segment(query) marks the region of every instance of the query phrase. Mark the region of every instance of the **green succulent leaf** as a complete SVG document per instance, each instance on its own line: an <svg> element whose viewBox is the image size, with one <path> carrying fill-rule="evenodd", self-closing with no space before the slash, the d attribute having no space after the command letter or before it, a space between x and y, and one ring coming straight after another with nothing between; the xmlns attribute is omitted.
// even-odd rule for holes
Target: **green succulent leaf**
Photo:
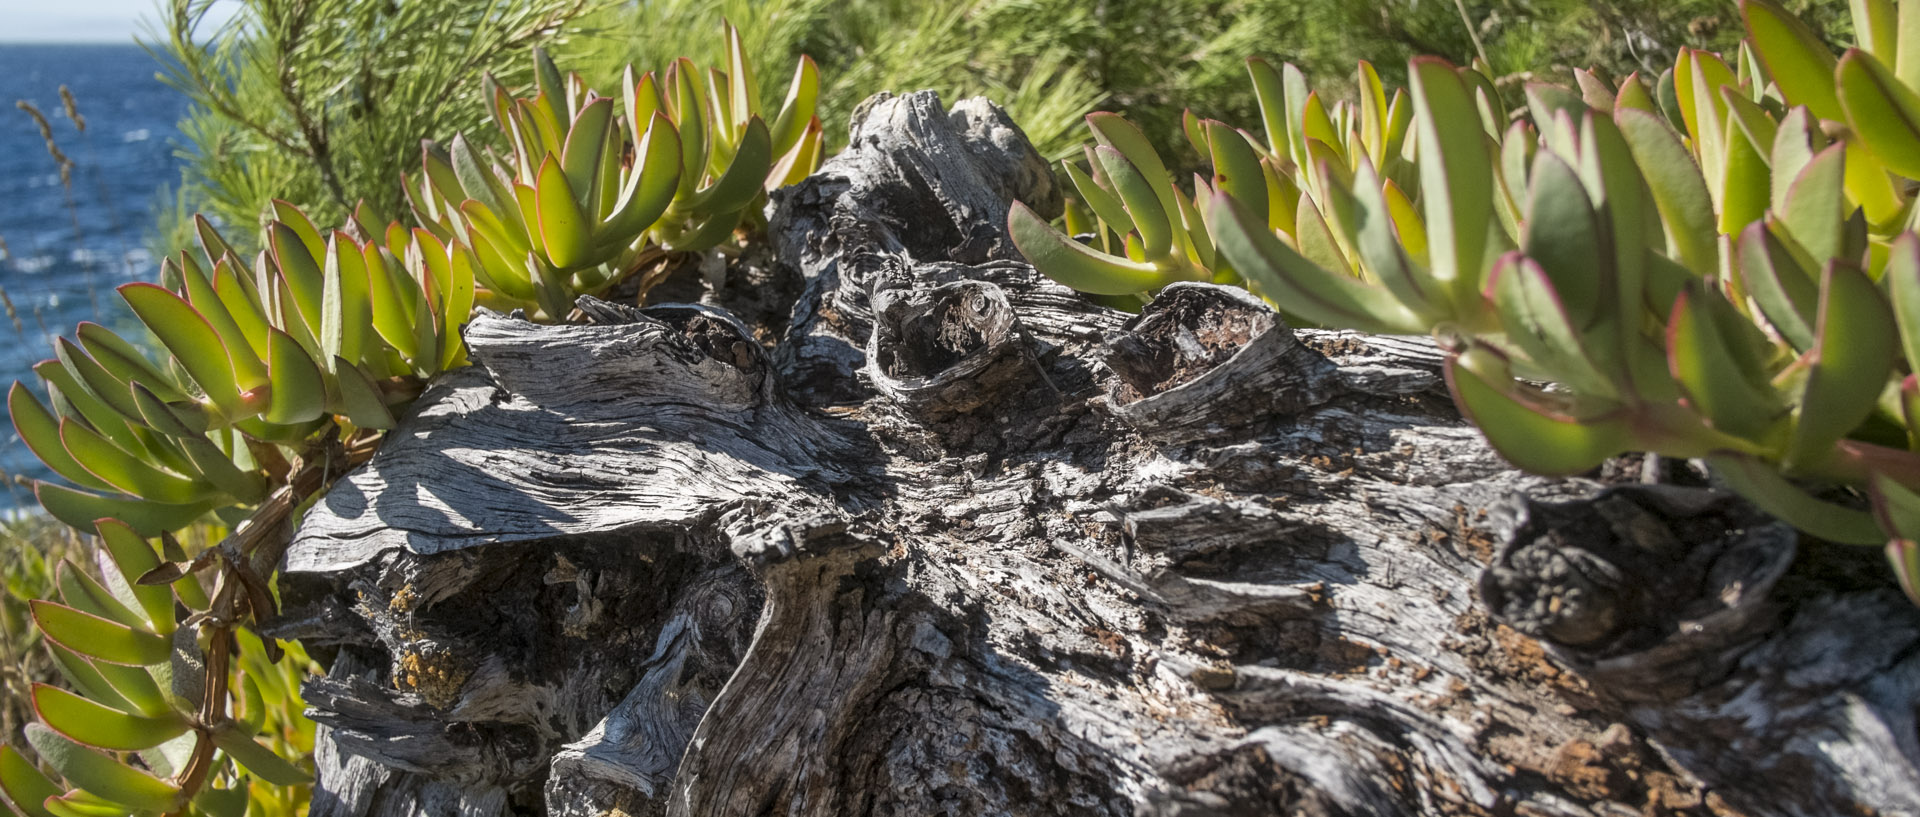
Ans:
<svg viewBox="0 0 1920 817"><path fill-rule="evenodd" d="M212 730L212 737L216 745L250 774L268 783L279 786L290 786L310 784L313 778L312 774L302 770L280 757L271 750L255 741L250 733L231 725Z"/></svg>
<svg viewBox="0 0 1920 817"><path fill-rule="evenodd" d="M193 265L183 265L183 291L190 306L198 312L215 331L225 348L235 373L235 380L241 391L250 390L266 383L266 368L250 346L249 331L264 331L265 320L260 318L252 303L244 299L240 301L241 308L249 314L237 319L213 282L207 278ZM157 372L135 372L127 378L166 389L170 392L163 395L169 402L184 398L171 385L171 381L159 376ZM228 269L224 261L215 267L216 277ZM257 321L260 327L243 326L243 322L250 324Z"/></svg>
<svg viewBox="0 0 1920 817"><path fill-rule="evenodd" d="M210 486L150 464L147 460L126 451L84 425L71 420L63 420L60 424L60 439L74 459L89 471L119 491L154 502L179 505L194 503L209 498L212 493Z"/></svg>
<svg viewBox="0 0 1920 817"><path fill-rule="evenodd" d="M1623 134L1610 117L1589 113L1580 124L1578 169L1596 212L1601 214L1612 234L1614 275L1618 304L1631 304L1641 299L1649 259L1660 257L1652 250L1662 231L1656 205ZM1621 316L1622 323L1630 327L1634 316L1629 311Z"/></svg>
<svg viewBox="0 0 1920 817"><path fill-rule="evenodd" d="M324 281L320 335L320 353L328 359L337 356L359 361L373 345L370 336L374 335L368 273L364 256L357 241L345 233L337 231L329 236L325 254Z"/></svg>
<svg viewBox="0 0 1920 817"><path fill-rule="evenodd" d="M131 751L151 748L187 732L187 721L179 716L150 718L125 713L93 702L67 691L43 684L35 684L31 692L35 710L43 723L71 740L101 749Z"/></svg>
<svg viewBox="0 0 1920 817"><path fill-rule="evenodd" d="M1710 275L1718 271L1718 251L1714 204L1698 165L1679 137L1660 116L1643 110L1624 108L1616 111L1615 120L1648 184L1670 240L1680 260L1697 274Z"/></svg>
<svg viewBox="0 0 1920 817"><path fill-rule="evenodd" d="M152 629L143 616L133 611L128 604L72 561L68 560L60 563L56 569L56 584L59 590L58 597L65 604L79 611L116 622L138 630Z"/></svg>
<svg viewBox="0 0 1920 817"><path fill-rule="evenodd" d="M16 381L9 391L7 405L14 427L21 440L36 457L58 475L81 486L98 490L112 490L111 486L80 464L67 450L60 438L60 420L47 410L24 384Z"/></svg>
<svg viewBox="0 0 1920 817"><path fill-rule="evenodd" d="M1631 447L1633 438L1627 419L1618 413L1589 418L1574 418L1521 398L1489 382L1459 361L1457 356L1449 360L1443 372L1459 410L1481 430L1495 450L1519 468L1542 475L1570 475L1587 471Z"/></svg>
<svg viewBox="0 0 1920 817"><path fill-rule="evenodd" d="M1848 544L1881 544L1887 539L1870 513L1838 505L1818 499L1787 480L1776 467L1747 455L1720 452L1705 458L1714 471L1734 490L1763 510L1801 530L1832 542Z"/></svg>
<svg viewBox="0 0 1920 817"><path fill-rule="evenodd" d="M1790 105L1805 105L1820 119L1841 120L1845 119L1833 82L1836 60L1823 42L1796 17L1770 0L1742 0L1741 7L1749 35L1767 71Z"/></svg>
<svg viewBox="0 0 1920 817"><path fill-rule="evenodd" d="M1606 308L1602 297L1613 280L1612 248L1604 243L1599 220L1580 175L1553 152L1540 152L1534 160L1522 248L1549 277L1558 302L1568 311L1568 316L1580 330L1592 325L1597 313Z"/></svg>
<svg viewBox="0 0 1920 817"><path fill-rule="evenodd" d="M1122 235L1135 230L1132 218L1117 195L1100 186L1094 179L1069 160L1064 165L1067 175L1085 202L1106 225ZM1086 150L1090 161L1097 163L1099 159L1094 154L1091 147Z"/></svg>
<svg viewBox="0 0 1920 817"><path fill-rule="evenodd" d="M426 297L415 280L406 274L400 263L387 250L377 250L370 243L364 253L369 275L369 290L374 328L378 335L410 362L423 360L423 351L415 329L419 321L427 319ZM396 245L403 253L411 241L403 240Z"/></svg>
<svg viewBox="0 0 1920 817"><path fill-rule="evenodd" d="M1553 279L1536 260L1515 252L1503 256L1496 264L1489 283L1489 297L1499 309L1502 329L1508 341L1523 352L1540 375L1568 385L1579 394L1612 398L1622 390L1596 367L1572 310Z"/></svg>
<svg viewBox="0 0 1920 817"><path fill-rule="evenodd" d="M245 817L250 800L247 786L236 784L236 788L222 788L210 785L205 787L194 797L193 804L197 811L209 817Z"/></svg>
<svg viewBox="0 0 1920 817"><path fill-rule="evenodd" d="M1454 67L1436 58L1416 58L1410 65L1418 143L1421 156L1419 167L1425 218L1431 250L1431 276L1452 291L1457 308L1466 310L1478 299L1489 223L1492 219L1492 167L1484 135L1479 129L1458 127L1457 123L1478 118L1474 104Z"/></svg>
<svg viewBox="0 0 1920 817"><path fill-rule="evenodd" d="M82 746L39 724L27 724L26 737L41 758L70 783L96 796L141 811L168 812L179 808L183 795L177 786L125 765L107 756Z"/></svg>
<svg viewBox="0 0 1920 817"><path fill-rule="evenodd" d="M1636 71L1628 75L1621 83L1613 102L1612 109L1616 114L1621 111L1630 109L1643 111L1658 115L1660 111L1644 76Z"/></svg>
<svg viewBox="0 0 1920 817"><path fill-rule="evenodd" d="M1102 112L1087 115L1087 121L1098 143L1121 153L1143 178L1146 184L1157 196L1163 213L1177 212L1177 205L1173 198L1172 178L1156 150L1140 129L1117 114Z"/></svg>
<svg viewBox="0 0 1920 817"><path fill-rule="evenodd" d="M550 156L542 165L537 176L537 205L536 210L539 232L547 257L556 267L567 269L586 263L589 238L587 215L580 209L575 192L559 162Z"/></svg>
<svg viewBox="0 0 1920 817"><path fill-rule="evenodd" d="M1835 259L1842 256L1845 237L1845 222L1851 206L1847 203L1846 168L1848 156L1843 144L1834 144L1813 157L1788 189L1786 207L1777 212L1789 235L1815 259Z"/></svg>
<svg viewBox="0 0 1920 817"><path fill-rule="evenodd" d="M1908 364L1910 368L1920 362L1920 236L1912 232L1900 234L1891 244L1882 277L1888 291Z"/></svg>
<svg viewBox="0 0 1920 817"><path fill-rule="evenodd" d="M1873 412L1895 362L1899 343L1894 316L1885 296L1866 274L1843 262L1829 263L1823 277L1812 364L1805 382L1789 448L1783 462L1788 467L1815 463L1831 455L1833 444L1855 429Z"/></svg>
<svg viewBox="0 0 1920 817"><path fill-rule="evenodd" d="M1872 477L1868 483L1869 494L1873 501L1873 512L1884 532L1894 537L1909 540L1920 540L1920 495L1890 477L1880 474Z"/></svg>
<svg viewBox="0 0 1920 817"><path fill-rule="evenodd" d="M636 150L638 161L615 205L613 214L598 230L622 241L631 241L631 237L650 228L669 207L680 182L682 147L672 124L664 115L656 114Z"/></svg>
<svg viewBox="0 0 1920 817"><path fill-rule="evenodd" d="M1276 238L1261 219L1224 194L1215 193L1206 205L1205 215L1217 252L1256 286L1262 295L1286 312L1328 326L1394 334L1424 332L1430 324L1395 298L1387 289L1371 287L1344 272L1324 270Z"/></svg>
<svg viewBox="0 0 1920 817"><path fill-rule="evenodd" d="M774 154L785 156L799 146L802 137L815 116L820 84L818 67L811 57L803 55L797 65L785 99L770 131Z"/></svg>
<svg viewBox="0 0 1920 817"><path fill-rule="evenodd" d="M274 198L270 203L276 220L296 235L311 257L318 258L324 250L324 239L314 223L299 208L284 200Z"/></svg>
<svg viewBox="0 0 1920 817"><path fill-rule="evenodd" d="M1255 213L1267 212L1266 182L1255 147L1240 132L1218 121L1208 120L1203 123L1209 143L1210 157L1214 171L1212 179L1213 186L1244 202Z"/></svg>
<svg viewBox="0 0 1920 817"><path fill-rule="evenodd" d="M115 384L141 382L170 401L185 400L186 396L174 384L172 379L157 368L135 347L103 326L90 322L80 322L74 335L82 348L108 373Z"/></svg>
<svg viewBox="0 0 1920 817"><path fill-rule="evenodd" d="M269 423L285 425L303 423L319 418L324 412L326 401L325 382L317 365L304 349L288 335L276 329L272 334L269 346L272 386L263 419Z"/></svg>
<svg viewBox="0 0 1920 817"><path fill-rule="evenodd" d="M129 807L111 802L88 793L83 790L75 789L60 796L48 799L43 805L57 817L128 817L133 812Z"/></svg>
<svg viewBox="0 0 1920 817"><path fill-rule="evenodd" d="M190 402L169 403L139 382L129 384L129 391L145 425L162 434L181 439L196 437L206 432L208 428L208 418L203 411L195 411L199 404Z"/></svg>
<svg viewBox="0 0 1920 817"><path fill-rule="evenodd" d="M53 817L41 804L49 798L59 796L64 791L43 774L17 750L12 745L0 744L0 790L4 790L8 798L29 817Z"/></svg>
<svg viewBox="0 0 1920 817"><path fill-rule="evenodd" d="M152 546L124 522L116 519L99 519L95 525L95 529L118 571L126 578L150 628L159 635L168 635L174 628L174 596L169 588L139 585L135 580L161 564Z"/></svg>
<svg viewBox="0 0 1920 817"><path fill-rule="evenodd" d="M1170 210L1161 209L1158 191L1136 167L1119 151L1101 144L1094 151L1108 179L1112 182L1140 237L1145 259L1151 261L1165 257L1172 241L1172 225L1170 221Z"/></svg>
<svg viewBox="0 0 1920 817"><path fill-rule="evenodd" d="M1703 414L1714 428L1743 438L1760 440L1786 415L1787 407L1783 399L1767 382L1767 375L1755 350L1764 346L1764 338L1754 337L1753 329L1718 292L1695 280L1676 298L1667 327L1667 346L1670 371L1685 393L1688 403Z"/></svg>
<svg viewBox="0 0 1920 817"><path fill-rule="evenodd" d="M1818 286L1791 251L1776 236L1774 223L1769 220L1752 224L1741 233L1738 244L1738 270L1742 287L1756 302L1772 327L1797 350L1806 351L1814 346L1819 293Z"/></svg>
<svg viewBox="0 0 1920 817"><path fill-rule="evenodd" d="M756 116L751 119L726 171L709 186L695 193L688 201L690 212L699 217L730 213L747 207L760 195L774 160L771 138L763 121Z"/></svg>
<svg viewBox="0 0 1920 817"><path fill-rule="evenodd" d="M600 98L585 105L574 118L561 153L561 164L571 188L579 196L576 200L589 215L597 218L597 203L599 199L599 182L603 166L609 159L606 152L608 136L612 129L614 112L612 99Z"/></svg>
<svg viewBox="0 0 1920 817"><path fill-rule="evenodd" d="M111 517L123 520L144 536L155 536L164 531L176 530L192 523L213 506L210 500L186 504L166 504L136 499L102 496L45 482L35 482L35 493L42 506L55 518L70 526L83 529L98 518Z"/></svg>
<svg viewBox="0 0 1920 817"><path fill-rule="evenodd" d="M240 387L228 351L217 333L202 315L177 294L158 286L145 283L130 283L122 286L119 291L133 311L171 353L213 404L229 417L247 417L254 412L242 399Z"/></svg>
<svg viewBox="0 0 1920 817"><path fill-rule="evenodd" d="M1900 3L1896 20L1896 37L1897 55L1893 58L1877 54L1884 61L1893 63L1899 80L1909 88L1920 88L1920 10L1910 4Z"/></svg>
<svg viewBox="0 0 1920 817"><path fill-rule="evenodd" d="M47 637L76 652L99 660L122 665L149 665L166 662L171 654L170 640L164 637L65 606L41 600L31 600L30 605L36 623Z"/></svg>
<svg viewBox="0 0 1920 817"><path fill-rule="evenodd" d="M251 278L230 256L215 267L212 283L216 296L241 333L256 362L264 358L267 332L270 323Z"/></svg>
<svg viewBox="0 0 1920 817"><path fill-rule="evenodd" d="M143 715L160 715L170 710L164 699L158 696L157 688L155 697L136 703L130 700L105 678L99 668L90 661L57 644L48 643L48 647L64 678L68 680L71 686L90 699L124 712ZM121 670L134 669L107 665Z"/></svg>
<svg viewBox="0 0 1920 817"><path fill-rule="evenodd" d="M33 365L33 370L45 383L56 415L68 418L78 418L123 448L138 450L142 447L142 442L124 416L99 399L58 360L47 360Z"/></svg>
<svg viewBox="0 0 1920 817"><path fill-rule="evenodd" d="M1254 89L1264 131L1267 137L1267 150L1270 155L1284 157L1288 154L1291 141L1285 104L1285 94L1281 74L1264 60L1256 57L1247 59L1247 65Z"/></svg>
<svg viewBox="0 0 1920 817"><path fill-rule="evenodd" d="M283 303L281 311L291 320L296 319L310 331L320 325L320 313L324 287L323 272L317 260L324 256L325 246L316 235L311 241L302 236L292 226L276 221L268 226L268 242L275 267L290 296L290 303Z"/></svg>
<svg viewBox="0 0 1920 817"><path fill-rule="evenodd" d="M1907 178L1920 178L1920 95L1900 82L1888 68L1871 54L1851 49L1840 61L1837 76L1840 99L1848 115L1848 123L1874 157L1893 171Z"/></svg>
<svg viewBox="0 0 1920 817"><path fill-rule="evenodd" d="M1387 288L1399 301L1424 319L1436 321L1444 313L1447 302L1445 293L1436 290L1426 272L1409 253L1407 246L1412 245L1424 250L1424 234L1411 235L1418 225L1400 226L1416 219L1411 206L1391 183L1380 180L1370 161L1362 161L1356 175L1351 205L1353 212L1343 220L1354 223L1356 234L1355 246L1365 268ZM1401 209L1401 218L1395 217L1396 195Z"/></svg>
<svg viewBox="0 0 1920 817"><path fill-rule="evenodd" d="M56 337L54 344L56 359L90 392L119 414L123 420L138 421L139 417L125 382L115 378L70 340Z"/></svg>
<svg viewBox="0 0 1920 817"><path fill-rule="evenodd" d="M195 238L209 264L217 264L222 258L232 255L237 257L237 252L218 232L207 218L203 215L196 213L193 217Z"/></svg>
<svg viewBox="0 0 1920 817"><path fill-rule="evenodd" d="M1172 282L1172 278L1153 265L1099 253L1058 232L1023 203L1015 202L1009 211L1009 231L1015 245L1037 270L1059 282L1078 291L1099 295L1121 295L1152 291Z"/></svg>

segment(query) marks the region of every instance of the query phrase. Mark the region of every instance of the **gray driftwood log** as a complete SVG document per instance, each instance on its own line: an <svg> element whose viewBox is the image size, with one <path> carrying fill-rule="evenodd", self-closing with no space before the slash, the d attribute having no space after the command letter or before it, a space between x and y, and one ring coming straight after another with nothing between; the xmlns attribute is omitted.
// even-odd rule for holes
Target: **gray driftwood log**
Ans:
<svg viewBox="0 0 1920 817"><path fill-rule="evenodd" d="M1019 263L1003 231L1008 200L1059 208L1048 169L998 107L975 98L948 110L926 92L874 98L856 115L851 147L802 184L775 195L767 237L777 263L743 257L700 305L581 304L582 322L555 327L484 313L465 332L477 365L438 380L372 463L338 483L307 516L288 555L283 636L303 638L331 662L305 693L321 732L313 817L692 815L1815 815L1919 815L1920 620L1871 553L1814 544L1700 482L1684 464L1621 464L1585 480L1539 480L1510 470L1452 410L1429 341L1292 329L1255 298L1213 285L1172 286L1136 317L1092 305Z"/></svg>

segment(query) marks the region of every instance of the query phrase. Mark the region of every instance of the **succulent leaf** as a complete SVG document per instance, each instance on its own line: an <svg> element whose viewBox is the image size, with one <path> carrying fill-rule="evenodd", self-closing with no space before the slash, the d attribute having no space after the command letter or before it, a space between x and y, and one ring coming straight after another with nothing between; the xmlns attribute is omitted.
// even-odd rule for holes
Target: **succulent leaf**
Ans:
<svg viewBox="0 0 1920 817"><path fill-rule="evenodd" d="M539 169L536 193L536 211L540 237L547 257L556 267L567 269L586 262L589 237L587 215L580 209L575 192L559 162L549 156Z"/></svg>
<svg viewBox="0 0 1920 817"><path fill-rule="evenodd" d="M164 637L70 607L41 600L32 600L30 604L35 622L49 638L82 655L121 665L150 665L166 662L171 654L170 640Z"/></svg>
<svg viewBox="0 0 1920 817"><path fill-rule="evenodd" d="M1087 116L1087 122L1099 144L1117 151L1135 168L1159 200L1163 213L1172 213L1178 209L1172 197L1173 186L1172 179L1159 155L1138 127L1116 114L1097 112Z"/></svg>
<svg viewBox="0 0 1920 817"><path fill-rule="evenodd" d="M746 208L762 191L774 159L771 138L763 121L756 116L750 120L725 172L709 186L696 192L688 201L688 209L696 216L722 214Z"/></svg>
<svg viewBox="0 0 1920 817"><path fill-rule="evenodd" d="M1156 290L1173 280L1153 264L1132 261L1097 252L1068 237L1061 235L1023 203L1015 202L1009 210L1009 232L1017 248L1040 272L1075 290L1096 295L1122 295Z"/></svg>
<svg viewBox="0 0 1920 817"><path fill-rule="evenodd" d="M112 490L111 486L80 464L67 450L60 438L60 420L47 410L25 385L16 381L9 391L7 404L10 418L20 439L37 458L55 473L77 485L98 490Z"/></svg>
<svg viewBox="0 0 1920 817"><path fill-rule="evenodd" d="M104 799L141 811L169 812L180 806L181 792L177 786L125 765L107 756L86 748L37 723L25 726L27 739L42 759L73 785Z"/></svg>
<svg viewBox="0 0 1920 817"><path fill-rule="evenodd" d="M1777 468L1748 455L1729 453L1710 454L1706 459L1716 474L1738 493L1762 509L1801 530L1832 542L1848 544L1880 544L1886 539L1871 514L1818 499L1782 477Z"/></svg>
<svg viewBox="0 0 1920 817"><path fill-rule="evenodd" d="M86 426L71 420L62 420L59 429L61 441L73 458L90 472L119 491L155 502L170 504L189 504L209 498L212 493L210 487L187 477L167 471L151 463L147 459L124 450Z"/></svg>
<svg viewBox="0 0 1920 817"><path fill-rule="evenodd" d="M287 334L276 329L272 333L269 348L272 383L267 406L262 417L267 422L281 425L304 423L318 418L324 413L326 388L319 368L305 350Z"/></svg>
<svg viewBox="0 0 1920 817"><path fill-rule="evenodd" d="M48 513L69 526L83 529L94 520L107 516L123 520L143 536L154 536L164 531L176 530L194 522L212 506L211 500L185 504L168 504L128 498L102 496L45 482L35 482L34 489L38 500Z"/></svg>
<svg viewBox="0 0 1920 817"><path fill-rule="evenodd" d="M43 684L35 684L32 689L33 705L42 722L55 731L74 741L101 749L129 751L151 748L186 732L189 724L179 716L151 718L134 715L103 706L61 689Z"/></svg>
<svg viewBox="0 0 1920 817"><path fill-rule="evenodd" d="M217 746L250 774L273 785L286 786L310 784L313 777L311 773L301 770L256 741L248 731L230 725L212 730L212 738Z"/></svg>
<svg viewBox="0 0 1920 817"><path fill-rule="evenodd" d="M1490 383L1456 357L1450 359L1444 370L1449 387L1462 411L1485 435L1495 450L1519 468L1544 475L1569 475L1591 470L1605 460L1631 447L1633 438L1626 418L1615 414L1582 419L1571 417L1519 398Z"/></svg>
<svg viewBox="0 0 1920 817"><path fill-rule="evenodd" d="M1261 220L1225 194L1215 193L1206 205L1204 215L1218 252L1257 287L1261 294L1283 311L1323 325L1398 334L1423 332L1429 324L1384 289L1369 286L1343 272L1329 271L1315 264L1276 238Z"/></svg>
<svg viewBox="0 0 1920 817"><path fill-rule="evenodd" d="M1845 119L1833 82L1836 60L1824 44L1796 17L1771 0L1742 0L1740 5L1752 43L1768 73L1790 105L1805 105L1820 119L1841 120Z"/></svg>
<svg viewBox="0 0 1920 817"><path fill-rule="evenodd" d="M242 399L240 387L228 352L218 334L199 312L176 294L159 286L143 283L130 283L122 286L119 291L133 311L171 353L210 400L230 417L249 416L252 412Z"/></svg>
<svg viewBox="0 0 1920 817"><path fill-rule="evenodd" d="M1102 145L1095 149L1096 156L1127 211L1140 238L1145 258L1150 261L1166 256L1172 241L1171 209L1161 209L1159 190L1118 150Z"/></svg>
<svg viewBox="0 0 1920 817"><path fill-rule="evenodd" d="M1815 344L1789 447L1783 461L1787 467L1815 463L1831 454L1833 444L1852 431L1874 411L1879 396L1885 386L1897 354L1898 340L1893 313L1880 289L1864 273L1843 262L1830 262L1822 280Z"/></svg>
<svg viewBox="0 0 1920 817"><path fill-rule="evenodd" d="M168 635L174 628L174 599L169 588L139 585L136 579L160 565L159 559L151 546L124 522L114 519L101 519L96 522L96 531L117 570L126 578L150 628L159 635Z"/></svg>
<svg viewBox="0 0 1920 817"><path fill-rule="evenodd" d="M1707 275L1718 271L1718 257L1713 200L1695 159L1663 118L1643 110L1624 108L1616 111L1615 119L1647 181L1671 242L1676 249L1679 259L1698 274Z"/></svg>
<svg viewBox="0 0 1920 817"><path fill-rule="evenodd" d="M1069 160L1064 165L1067 175L1085 202L1108 227L1123 235L1135 229L1132 218L1118 196L1098 184L1094 179ZM1090 159L1096 163L1100 161L1089 148Z"/></svg>
<svg viewBox="0 0 1920 817"><path fill-rule="evenodd" d="M1670 370L1691 404L1717 429L1748 439L1760 439L1784 416L1787 407L1779 394L1769 386L1760 360L1750 350L1763 341L1750 336L1752 329L1717 292L1695 280L1676 300L1667 327L1667 347Z"/></svg>
<svg viewBox="0 0 1920 817"><path fill-rule="evenodd" d="M49 779L11 745L0 744L0 787L11 801L29 817L52 817L41 804L49 798L58 796L63 792L53 781Z"/></svg>
<svg viewBox="0 0 1920 817"><path fill-rule="evenodd" d="M1465 310L1479 295L1488 227L1492 219L1492 168L1484 134L1478 129L1447 125L1478 116L1455 67L1435 58L1417 58L1411 64L1415 120L1421 154L1420 177L1424 213L1431 250L1431 276L1451 291L1457 307Z"/></svg>

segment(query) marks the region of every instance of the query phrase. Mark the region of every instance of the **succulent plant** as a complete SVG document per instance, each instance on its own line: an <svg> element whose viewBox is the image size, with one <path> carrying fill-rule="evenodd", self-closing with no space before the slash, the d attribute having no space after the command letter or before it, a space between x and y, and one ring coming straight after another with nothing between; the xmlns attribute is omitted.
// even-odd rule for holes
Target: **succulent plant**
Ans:
<svg viewBox="0 0 1920 817"><path fill-rule="evenodd" d="M1485 74L1426 57L1410 63L1411 94L1391 102L1362 66L1359 103L1324 111L1299 74L1252 68L1269 137L1259 161L1274 183L1261 193L1216 182L1242 160L1214 149L1215 189L1196 184L1196 206L1216 260L1195 270L1140 254L1117 260L1071 246L1022 208L1009 220L1016 242L1040 271L1102 295L1151 289L1173 280L1229 271L1290 315L1307 323L1380 332L1434 334L1450 351L1445 374L1458 407L1514 465L1543 474L1577 474L1629 450L1705 460L1726 484L1807 533L1837 542L1881 544L1911 596L1920 579L1920 379L1920 244L1911 172L1920 171L1920 68L1920 34L1902 43L1901 11L1885 0L1852 4L1862 45L1836 60L1800 23L1770 0L1744 0L1749 36L1733 59L1688 49L1657 82L1577 72L1577 88L1532 84L1513 123ZM1128 231L1136 200L1098 200L1120 185L1069 170L1102 224L1145 249L1145 234ZM1218 146L1223 128L1191 128L1196 145ZM1297 205L1273 192L1296 186Z"/></svg>
<svg viewBox="0 0 1920 817"><path fill-rule="evenodd" d="M297 814L313 726L300 716L299 676L312 666L298 648L258 637L247 626L275 612L270 580L299 509L332 480L369 458L431 376L468 363L460 329L476 304L563 319L578 295L605 291L655 257L712 248L757 214L766 192L809 175L822 160L822 130L813 109L820 79L810 60L801 60L780 114L767 125L737 31L727 28L728 70L702 72L683 59L658 80L629 71L621 100L599 97L537 51L534 95L517 99L490 81L487 88L510 155L505 161L456 137L445 154L428 142L421 177L408 185L416 227L383 222L362 205L344 230L322 231L297 207L277 200L251 265L204 218L196 221L199 249L166 258L159 284L129 283L119 293L165 355L159 360L102 326L84 323L35 369L49 402L16 381L7 399L18 436L60 479L36 482L36 496L54 519L99 537L98 575L72 563L59 570L58 596L28 605L72 688L38 687L31 693L41 721L27 729L30 744L58 781L11 748L0 749L0 791L29 817L113 817L136 813L276 816ZM189 556L171 534L213 514L233 524L220 543Z"/></svg>
<svg viewBox="0 0 1920 817"><path fill-rule="evenodd" d="M587 90L577 75L563 76L542 51L534 51L537 83L531 98L515 98L488 77L487 92L504 141L511 146L507 162L481 153L461 135L444 152L430 142L423 147L423 173L406 185L416 220L441 240L467 248L478 283L480 303L497 308L526 308L553 319L566 315L575 294L598 294L663 253L706 250L728 239L742 223L756 217L765 192L808 176L823 160L821 123L814 113L820 78L810 58L800 60L782 109L770 125L761 115L753 72L744 55L738 30L726 27L728 69L702 71L686 58L672 63L662 78L627 69L618 99Z"/></svg>
<svg viewBox="0 0 1920 817"><path fill-rule="evenodd" d="M272 604L259 578L222 584L211 598L193 576L170 566L152 544L123 522L102 518L95 528L102 543L99 581L77 563L66 562L57 569L58 600L32 600L32 615L72 690L37 683L30 694L39 721L26 726L26 738L41 760L67 782L58 784L12 747L0 745L0 789L27 817L90 817L136 813L199 813L215 817L292 814L294 788L309 783L311 773L285 758L310 752L314 726L300 715L299 680L313 666L297 646L289 647L286 661L254 635L231 626L251 605ZM176 621L176 604L194 612L183 621ZM139 768L122 759L138 757Z"/></svg>

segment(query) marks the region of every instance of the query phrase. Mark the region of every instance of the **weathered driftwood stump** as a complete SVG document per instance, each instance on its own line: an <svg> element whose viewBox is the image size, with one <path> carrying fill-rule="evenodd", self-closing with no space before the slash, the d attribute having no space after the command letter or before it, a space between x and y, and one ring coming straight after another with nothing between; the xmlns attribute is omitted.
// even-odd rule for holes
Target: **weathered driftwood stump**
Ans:
<svg viewBox="0 0 1920 817"><path fill-rule="evenodd" d="M1595 479L1543 480L1511 471L1452 410L1427 340L1296 330L1244 292L1206 285L1172 286L1136 317L1094 306L1019 263L1002 230L1009 199L1059 208L1046 166L997 107L970 99L949 112L925 93L873 99L856 117L851 147L805 183L776 194L768 237L779 263L740 261L702 305L581 304L585 322L554 327L483 313L466 329L476 366L440 379L373 462L341 482L307 515L286 564L288 613L278 628L330 654L330 673L305 688L321 732L314 817L599 815L1378 814L1920 814L1916 688L1920 686L1920 620L1871 553L1812 544L1675 467L1613 468Z"/></svg>

